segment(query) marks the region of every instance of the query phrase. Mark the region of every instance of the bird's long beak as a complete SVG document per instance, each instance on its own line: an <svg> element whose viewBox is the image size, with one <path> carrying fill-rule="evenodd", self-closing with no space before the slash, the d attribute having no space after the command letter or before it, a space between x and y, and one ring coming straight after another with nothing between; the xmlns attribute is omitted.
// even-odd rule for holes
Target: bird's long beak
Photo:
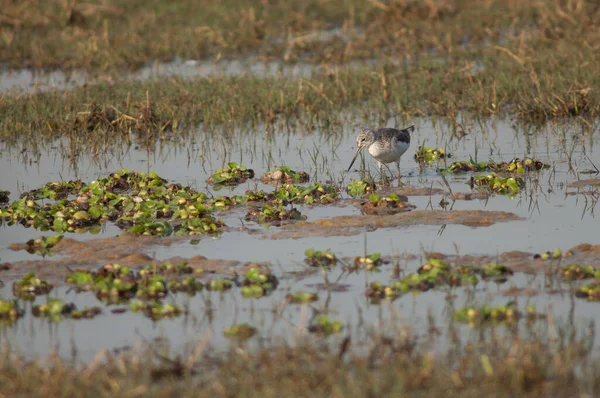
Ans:
<svg viewBox="0 0 600 398"><path fill-rule="evenodd" d="M347 171L347 172L350 171L351 167L352 167L361 151L364 147L360 146L359 145L355 154Z"/></svg>

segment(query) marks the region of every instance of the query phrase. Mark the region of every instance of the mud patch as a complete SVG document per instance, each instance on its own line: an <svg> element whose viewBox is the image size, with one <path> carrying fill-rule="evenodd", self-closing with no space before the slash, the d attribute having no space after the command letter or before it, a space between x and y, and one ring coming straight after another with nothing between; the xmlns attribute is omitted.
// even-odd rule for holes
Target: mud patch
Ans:
<svg viewBox="0 0 600 398"><path fill-rule="evenodd" d="M585 179L569 183L568 187L574 188L591 187L600 187L600 179L596 178L591 178L593 179Z"/></svg>
<svg viewBox="0 0 600 398"><path fill-rule="evenodd" d="M367 215L363 216L340 216L327 219L321 219L282 226L279 231L273 232L265 231L264 237L272 239L296 239L314 236L347 236L359 234L363 231L371 231L381 228L389 228L416 225L430 225L459 224L474 227L490 226L498 222L502 222L520 220L521 218L514 213L499 211L482 211L478 210L470 211L415 210L414 211L386 216Z"/></svg>

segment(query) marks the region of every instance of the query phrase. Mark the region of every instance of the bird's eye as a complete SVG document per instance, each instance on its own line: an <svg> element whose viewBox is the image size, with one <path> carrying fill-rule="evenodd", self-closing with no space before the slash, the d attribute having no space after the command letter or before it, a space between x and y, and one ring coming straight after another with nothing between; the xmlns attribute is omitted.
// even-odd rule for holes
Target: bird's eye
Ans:
<svg viewBox="0 0 600 398"><path fill-rule="evenodd" d="M365 140L365 138L361 138L361 142L364 142Z"/></svg>

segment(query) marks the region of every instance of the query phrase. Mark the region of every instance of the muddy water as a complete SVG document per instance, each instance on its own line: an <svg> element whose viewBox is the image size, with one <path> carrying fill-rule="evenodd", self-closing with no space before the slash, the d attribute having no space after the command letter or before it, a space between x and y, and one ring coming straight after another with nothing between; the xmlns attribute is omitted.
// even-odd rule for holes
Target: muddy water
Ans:
<svg viewBox="0 0 600 398"><path fill-rule="evenodd" d="M573 126L547 126L533 135L500 120L467 127L467 136L453 140L448 126L426 120L414 120L417 127L411 148L402 158L402 182L409 187L431 187L443 190L443 194L409 197L409 202L419 209L441 210L440 201L445 198L453 210L494 210L514 213L521 219L477 228L463 225L413 225L364 231L348 236L309 236L298 239L273 240L268 237L277 231L277 227L266 228L242 222L243 212L222 216L232 231L215 238L202 238L195 246L186 240L167 246L160 245L145 249L146 254L157 259L198 256L226 260L271 262L274 274L285 279L271 297L257 300L244 299L235 291L221 295L209 292L189 299L180 293L171 299L189 309L189 316L154 322L139 314L112 314L107 306L102 315L92 320L66 321L56 324L33 318L29 313L13 327L4 329L3 334L15 348L30 355L46 353L57 347L62 355L69 356L73 340L83 358L103 348L116 348L163 336L177 344L196 339L210 330L215 347L223 346L222 328L236 322L248 322L261 329L259 340L273 335L286 337L298 332L294 324L305 325L308 315L295 306L286 307L281 315L274 315L272 310L280 305L288 289L317 291L321 298L313 307L329 310L331 317L348 323L350 330L357 327L360 312L368 325L399 315L402 324L420 334L424 328L428 309L444 325L451 315L446 292L428 292L415 296L408 294L393 302L394 313L386 306L370 306L364 295L366 279L389 283L391 266L384 266L381 273L343 275L338 269L329 276L329 281L338 279L344 291L332 291L328 301L321 273L296 280L290 278L290 272L304 270L303 253L306 248L327 249L345 258L380 251L383 255L421 254L425 249L464 255L494 255L505 251L518 250L534 253L558 248L565 250L582 242L597 243L598 222L595 218L595 201L599 196L588 188L569 188L568 183L591 176L580 172L600 164L600 156L594 143L599 133L583 133ZM158 146L153 153L132 149L119 155L99 160L81 157L76 165L66 162L51 149L32 160L17 150L3 147L0 162L0 190L11 190L11 199L17 199L19 192L43 185L46 181L78 178L87 181L121 168L156 172L165 178L211 192L205 181L214 170L232 160L255 169L257 176L277 165L286 165L295 170L303 170L320 180L343 185L360 176L357 172L345 172L355 149L353 123L347 123L341 131L331 132L266 134L262 131L242 132L230 140L210 137L198 130L192 144ZM551 164L552 168L541 173L538 179L528 179L525 191L513 199L497 195L486 200L450 201L449 190L433 167L421 171L412 156L421 141L428 146L446 146L454 160L467 160L477 154L478 160L509 160L515 157L536 157ZM543 275L533 277L517 274L500 288L491 282L480 283L474 291L456 289L453 304L457 308L472 302L502 304L513 297L503 297L498 291L510 287L535 287L538 293L531 297L519 297L519 306L531 302L543 313L550 305L556 315L578 322L599 318L596 305L570 296L568 287L549 286ZM40 259L23 251L15 252L7 247L44 234L30 229L2 226L0 230L0 262ZM340 205L300 207L309 220L361 214L351 203ZM77 294L61 286L51 294L75 302L80 308L100 304L91 293ZM470 192L466 175L447 177L451 192ZM243 193L247 188L271 190L269 186L253 181L231 190L224 189L215 194ZM114 236L121 231L109 223L99 235ZM402 263L408 272L416 270L422 261L418 259ZM375 173L376 163L366 155L365 166ZM212 299L212 318L207 319L207 299ZM258 230L254 235L238 229L244 225ZM11 298L9 279L1 297ZM88 233L75 239L94 239ZM561 294L549 294L556 289Z"/></svg>

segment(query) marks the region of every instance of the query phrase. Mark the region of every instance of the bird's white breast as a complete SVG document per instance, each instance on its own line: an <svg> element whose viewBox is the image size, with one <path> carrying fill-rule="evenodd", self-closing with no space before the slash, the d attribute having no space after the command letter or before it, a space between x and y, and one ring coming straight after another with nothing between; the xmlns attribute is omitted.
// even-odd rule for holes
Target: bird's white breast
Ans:
<svg viewBox="0 0 600 398"><path fill-rule="evenodd" d="M373 144L368 148L369 154L375 158L378 161L382 163L388 163L395 162L399 161L400 157L408 150L409 144L401 141L397 141L394 143L386 143L389 145L383 145L377 142Z"/></svg>

